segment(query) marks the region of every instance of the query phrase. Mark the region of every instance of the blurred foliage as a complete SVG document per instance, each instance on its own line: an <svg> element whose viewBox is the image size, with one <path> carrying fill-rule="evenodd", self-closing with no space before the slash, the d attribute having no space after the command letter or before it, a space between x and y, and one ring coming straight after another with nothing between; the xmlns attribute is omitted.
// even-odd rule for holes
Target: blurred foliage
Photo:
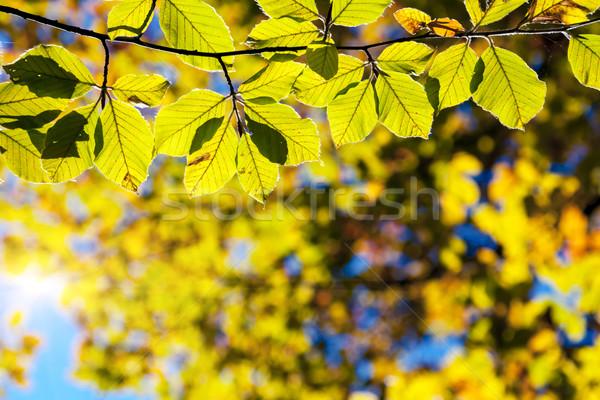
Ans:
<svg viewBox="0 0 600 400"><path fill-rule="evenodd" d="M141 197L123 192L92 170L71 182L51 187L24 184L4 168L0 188L2 272L17 275L38 264L48 276L64 276L63 306L84 334L73 375L104 390L131 388L165 399L433 399L600 399L599 374L600 266L600 147L599 92L581 86L571 74L566 55L568 40L560 35L545 37L513 37L495 40L498 45L519 52L548 85L546 106L523 132L509 130L471 102L439 113L429 140L399 139L380 126L366 141L336 150L330 140L321 140L324 165L306 164L296 169L283 169L279 187L263 208L247 199L235 180L222 193L190 200L182 188L184 161L159 157L151 166L151 179L140 188ZM163 104L168 104L194 87L225 88L220 77L191 68L170 55L118 43L113 46L112 74L160 73L174 83ZM78 55L99 78L102 72L102 50L95 40L78 38L0 14L3 60L11 60L40 41L62 44ZM112 1L18 1L16 7L102 31ZM4 336L0 337L0 368L10 384L23 381L24 360L37 344L32 335L14 329L18 341L6 348ZM213 1L239 44L262 17L254 2ZM339 43L361 43L403 35L390 11L376 24L333 33ZM416 0L396 3L391 8L416 7L430 14L466 21L466 12L454 3ZM239 83L255 72L259 57L239 66L233 76ZM298 107L326 131L324 111ZM350 210L354 192L374 205ZM236 217L239 201L245 206L237 218L217 218L211 209ZM152 40L162 40L155 21L147 33ZM385 188L405 189L380 201ZM479 56L487 44L476 39L473 45ZM144 109L145 118L152 123L156 108ZM403 218L384 218L397 212L402 204ZM358 219L351 211L374 219ZM283 204L288 199L297 212ZM518 24L518 15L506 24ZM435 198L441 203L438 217Z"/></svg>

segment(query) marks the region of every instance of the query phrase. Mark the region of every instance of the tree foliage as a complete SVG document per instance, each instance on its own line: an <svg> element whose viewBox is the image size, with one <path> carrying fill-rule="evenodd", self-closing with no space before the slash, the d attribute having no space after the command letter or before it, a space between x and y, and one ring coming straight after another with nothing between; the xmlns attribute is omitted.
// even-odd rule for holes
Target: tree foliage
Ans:
<svg viewBox="0 0 600 400"><path fill-rule="evenodd" d="M547 86L518 54L494 44L493 37L504 35L561 33L570 37L569 58L576 76L586 86L597 87L596 35L574 34L572 29L588 24L587 15L599 7L593 2L534 1L516 28L500 31L482 31L479 27L503 20L522 5L526 0L492 1L483 10L478 0L464 2L474 27L470 28L451 18L434 18L415 8L401 8L393 15L410 36L382 42L351 46L337 46L331 30L336 26L353 27L376 22L390 5L388 0L361 1L335 0L321 16L314 1L258 2L267 17L248 33L248 50L236 50L227 25L211 5L201 1L163 0L157 9L153 1L124 0L108 13L108 35L94 32L71 30L101 40L105 50L103 82L96 82L82 60L62 46L38 45L4 67L11 79L2 92L0 107L6 108L3 136L12 145L2 147L10 169L25 180L37 183L57 183L73 179L94 164L105 176L127 190L136 191L148 175L148 169L156 153L188 157L188 169L207 162L208 181L192 185L191 196L214 192L231 178L229 161L220 178L211 168L213 155L222 160L236 159L237 175L258 174L250 179L240 178L251 195L261 186L261 203L275 186L273 171L280 165L294 165L319 160L320 138L311 122L280 102L291 94L306 104L327 108L333 141L336 146L363 141L372 131L378 121L399 137L429 138L435 112L471 99L509 128L521 129L543 109ZM149 45L140 39L156 10L168 46L159 49L176 53L183 62L205 71L221 71L228 79L229 93L191 92L159 112L153 133L134 106L159 106L170 83L159 75L120 75L111 86L106 83L111 70L108 42L124 41L145 47ZM242 139L239 146L219 146L203 160L196 156L195 142L210 142L219 127L212 119L228 120ZM235 58L258 53L271 62L236 88L231 79ZM100 90L94 105L62 116L65 99L73 104L93 88ZM470 46L472 38L487 38L488 47L479 58ZM442 44L443 37L458 42L440 51L419 41ZM357 51L367 57L362 62L342 52ZM30 18L28 14L3 6L2 11ZM535 24L558 23L568 24L550 29ZM261 157L247 157L255 146ZM40 22L70 30L46 19ZM229 102L233 108L233 118L227 118ZM264 168L248 164L260 159ZM374 49L383 49L376 58L370 54ZM197 191L198 184L211 189ZM193 106L192 115L182 110ZM99 123L95 115L101 110Z"/></svg>

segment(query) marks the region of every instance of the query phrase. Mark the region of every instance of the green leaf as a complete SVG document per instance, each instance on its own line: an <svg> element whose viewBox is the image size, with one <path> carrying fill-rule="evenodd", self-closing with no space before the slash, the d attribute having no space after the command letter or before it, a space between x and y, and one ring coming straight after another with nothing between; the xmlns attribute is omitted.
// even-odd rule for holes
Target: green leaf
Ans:
<svg viewBox="0 0 600 400"><path fill-rule="evenodd" d="M124 0L119 4L112 8L108 16L108 35L112 41L118 36L133 37L141 35L147 28L152 18L153 10L153 0Z"/></svg>
<svg viewBox="0 0 600 400"><path fill-rule="evenodd" d="M245 114L249 130L253 136L253 140L259 147L263 155L273 161L286 165L296 165L310 161L320 161L320 140L315 124L309 119L300 118L294 109L287 105L277 103L263 104L247 101L245 105ZM276 141L280 144L283 139L286 145L273 145ZM266 146L260 146L259 138Z"/></svg>
<svg viewBox="0 0 600 400"><path fill-rule="evenodd" d="M478 103L481 107L495 115L503 124L511 128L522 129L526 123L536 116L543 106L546 92L546 84L539 80L536 73L516 54L507 50L493 46L490 46L482 55L475 68L475 73L471 85L474 101Z"/></svg>
<svg viewBox="0 0 600 400"><path fill-rule="evenodd" d="M488 2L488 6L486 10L481 9L479 0L465 0L465 3L467 10L474 25L478 26L483 25L487 25L500 20L504 18L513 11L528 1L526 0L492 0Z"/></svg>
<svg viewBox="0 0 600 400"><path fill-rule="evenodd" d="M35 183L49 183L46 173L42 168L41 159L41 154L44 148L45 134L45 128L26 130L22 129L6 130L0 130L0 150L5 158L6 164L10 171L25 181Z"/></svg>
<svg viewBox="0 0 600 400"><path fill-rule="evenodd" d="M127 190L136 192L139 186L146 178L148 168L152 160L154 140L148 124L137 110L128 104L110 98L100 116L103 134L103 147L95 161L98 170L111 180Z"/></svg>
<svg viewBox="0 0 600 400"><path fill-rule="evenodd" d="M291 18L284 17L276 19L269 19L261 22L252 29L246 42L249 47L257 49L268 47L307 47L313 40L317 38L320 32L318 28L311 22L299 22ZM303 52L302 49L297 51L292 51L272 53L262 53L263 56L267 58L286 60L292 59Z"/></svg>
<svg viewBox="0 0 600 400"><path fill-rule="evenodd" d="M217 130L210 129L205 132L211 131L215 133L212 136L206 135L199 136L194 144L193 152L187 157L188 163L185 172L184 182L187 191L190 196L197 196L210 194L215 192L222 188L232 177L237 172L236 160L238 141L238 137L231 123L231 117L219 125L219 119L213 119L208 123L217 124Z"/></svg>
<svg viewBox="0 0 600 400"><path fill-rule="evenodd" d="M470 84L473 77L475 66L478 58L475 52L466 44L460 44L451 47L439 54L435 59L431 67L425 86L428 97L435 110L437 111L457 105L467 100L471 97Z"/></svg>
<svg viewBox="0 0 600 400"><path fill-rule="evenodd" d="M246 99L265 97L278 101L288 96L295 81L306 66L303 64L292 62L284 62L282 63L271 63L258 72L239 86L239 93Z"/></svg>
<svg viewBox="0 0 600 400"><path fill-rule="evenodd" d="M365 63L360 60L350 56L341 54L339 57L339 65L337 74L329 80L324 79L313 71L305 68L294 84L295 95L298 100L308 105L318 107L324 107L332 101L338 93L352 83L360 80L363 74Z"/></svg>
<svg viewBox="0 0 600 400"><path fill-rule="evenodd" d="M26 86L16 85L11 82L0 83L0 125L9 128L16 128L27 129L38 128L54 120L62 111L67 105L69 101L66 99L56 99L48 97L38 97L35 93L30 92Z"/></svg>
<svg viewBox="0 0 600 400"><path fill-rule="evenodd" d="M375 87L379 103L378 106L379 120L391 131L395 134L401 137L411 137L415 136L425 138L429 136L433 120L433 109L428 100L423 87L408 76L404 74L393 72L381 72L378 77Z"/></svg>
<svg viewBox="0 0 600 400"><path fill-rule="evenodd" d="M15 84L24 85L28 87L30 91L41 97L45 96L57 98L75 98L85 95L95 83L91 73L79 58L62 47L53 45L39 45L23 54L13 63L3 66Z"/></svg>
<svg viewBox="0 0 600 400"><path fill-rule="evenodd" d="M331 21L333 24L345 26L357 26L363 24L367 24L376 21L390 4L390 0L332 0L332 16Z"/></svg>
<svg viewBox="0 0 600 400"><path fill-rule="evenodd" d="M75 178L93 165L93 158L92 154L96 132L102 129L99 122L98 103L77 108L59 119L48 129L45 141L45 147L42 153L42 167L47 171L49 180L55 183L63 182Z"/></svg>
<svg viewBox="0 0 600 400"><path fill-rule="evenodd" d="M119 78L112 87L112 91L115 97L122 101L129 102L137 106L143 105L151 107L158 106L163 98L169 85L168 81L160 75L126 75Z"/></svg>
<svg viewBox="0 0 600 400"><path fill-rule="evenodd" d="M163 0L160 11L159 21L166 38L173 47L182 49L213 53L234 51L233 40L228 29L223 20L211 6L199 0ZM180 59L197 68L210 71L215 71L223 69L217 58L181 55ZM233 62L233 56L222 57L226 65L231 66Z"/></svg>
<svg viewBox="0 0 600 400"><path fill-rule="evenodd" d="M264 203L269 195L274 189L279 178L278 164L272 162L263 156L251 139L249 134L244 133L240 139L238 146L237 163L238 178L241 185L248 194L259 202Z"/></svg>
<svg viewBox="0 0 600 400"><path fill-rule="evenodd" d="M568 53L568 58L574 75L583 85L600 90L600 35L575 35L570 38Z"/></svg>
<svg viewBox="0 0 600 400"><path fill-rule="evenodd" d="M319 18L319 14L314 0L256 0L264 13L270 17L275 18L285 17L285 16L303 20L307 20L311 21Z"/></svg>
<svg viewBox="0 0 600 400"><path fill-rule="evenodd" d="M434 52L431 48L421 43L411 42L396 43L386 48L380 55L377 60L377 65L382 69L386 71L390 71L406 73L414 73L419 74L423 72L429 60Z"/></svg>
<svg viewBox="0 0 600 400"><path fill-rule="evenodd" d="M331 129L331 133L337 148L344 144L360 142L373 130L378 120L376 105L375 94L372 84L368 81L363 81L351 88L345 93L338 95L329 105L327 109L327 115Z"/></svg>
<svg viewBox="0 0 600 400"><path fill-rule="evenodd" d="M552 23L575 24L587 21L588 19L587 15L597 10L600 6L600 0L537 0L532 2L526 17L529 22L538 23Z"/></svg>
<svg viewBox="0 0 600 400"><path fill-rule="evenodd" d="M217 119L222 120L225 115L225 97L209 90L194 90L180 98L174 103L162 108L157 115L155 124L156 146L157 152L174 156L184 156L189 154L196 136L211 135L205 130L214 131L214 124L208 124L210 120Z"/></svg>
<svg viewBox="0 0 600 400"><path fill-rule="evenodd" d="M327 80L335 76L338 70L338 53L335 44L329 38L327 41L320 39L312 42L308 47L306 53L306 58L308 66L315 72L323 78Z"/></svg>

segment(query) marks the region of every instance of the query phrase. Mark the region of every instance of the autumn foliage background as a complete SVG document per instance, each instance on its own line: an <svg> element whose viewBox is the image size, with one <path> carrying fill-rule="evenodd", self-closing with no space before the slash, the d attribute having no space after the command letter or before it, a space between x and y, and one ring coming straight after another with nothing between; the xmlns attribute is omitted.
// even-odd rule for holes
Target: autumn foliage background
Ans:
<svg viewBox="0 0 600 400"><path fill-rule="evenodd" d="M75 181L54 186L25 184L3 167L0 188L0 388L13 399L46 387L31 376L38 360L53 346L51 333L34 329L36 309L51 298L78 333L60 371L97 390L109 391L106 399L124 393L135 398L194 399L371 399L599 399L600 245L599 215L600 147L599 92L580 85L572 75L566 56L568 40L561 35L538 37L511 36L494 40L496 44L519 53L547 84L546 106L523 132L508 129L471 102L440 112L429 139L399 139L380 125L365 142L334 149L323 110L305 107L290 97L287 101L316 122L321 133L323 165L308 163L297 168L281 167L280 189L267 200L265 207L247 199L235 178L226 186L245 200L241 217L225 220L205 211L216 205L224 214L236 214L235 196L213 195L189 200L182 187L185 160L160 156L152 163L150 179L140 187L140 196L123 191L91 169ZM223 74L199 71L171 55L127 44L112 44L109 81L130 73L158 73L172 82L163 105L198 87L229 93ZM101 82L104 54L100 42L0 14L0 37L3 65L40 42L61 44L80 57ZM381 41L407 34L392 16L400 7L415 7L436 16L447 16L467 24L468 17L460 1L414 1L395 2L376 24L332 31L339 45ZM104 32L107 13L116 1L5 1L0 3ZM384 188L404 188L406 194L393 197L407 209L405 217L391 221L380 218L394 210L379 202L358 212L375 217L366 221L348 216L349 196L316 195L317 209L311 209L311 192L305 190L292 202L304 220L280 205L295 189L360 192L366 200L378 199ZM226 22L236 43L243 43L252 27L264 17L253 1L210 1ZM239 57L233 79L238 85L266 63L258 56ZM439 219L433 196L423 195L415 204L409 193L428 188L436 191L440 199ZM157 42L163 38L155 17L144 37ZM524 15L517 13L498 26L514 26ZM145 108L142 115L151 123L159 108ZM482 38L472 42L478 55L488 46ZM594 24L586 32L600 33ZM245 204L257 213L252 218Z"/></svg>

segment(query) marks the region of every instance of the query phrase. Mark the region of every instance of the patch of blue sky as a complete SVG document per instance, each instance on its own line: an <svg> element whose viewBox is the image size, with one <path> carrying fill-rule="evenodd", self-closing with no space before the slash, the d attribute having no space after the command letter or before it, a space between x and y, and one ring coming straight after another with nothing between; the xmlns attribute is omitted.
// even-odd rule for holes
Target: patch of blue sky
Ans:
<svg viewBox="0 0 600 400"><path fill-rule="evenodd" d="M445 368L459 355L463 353L464 349L464 338L459 335L449 335L442 337L426 334L422 338L410 337L405 337L400 340L400 352L398 358L398 365L399 369L408 372L421 368L428 368L435 371Z"/></svg>

